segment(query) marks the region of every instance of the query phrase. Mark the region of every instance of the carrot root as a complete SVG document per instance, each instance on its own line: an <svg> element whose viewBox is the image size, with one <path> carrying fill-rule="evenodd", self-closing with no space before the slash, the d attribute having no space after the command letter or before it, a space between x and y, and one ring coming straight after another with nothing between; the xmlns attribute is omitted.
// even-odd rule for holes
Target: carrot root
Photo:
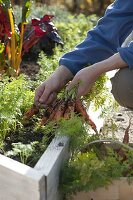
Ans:
<svg viewBox="0 0 133 200"><path fill-rule="evenodd" d="M39 108L35 106L34 106L28 110L24 115L24 119L28 120L29 119L34 115L38 113L39 112Z"/></svg>
<svg viewBox="0 0 133 200"><path fill-rule="evenodd" d="M98 136L98 133L97 128L95 124L88 114L87 113L87 112L81 101L82 100L76 100L76 111L81 114L86 122L88 122L88 123L96 133Z"/></svg>

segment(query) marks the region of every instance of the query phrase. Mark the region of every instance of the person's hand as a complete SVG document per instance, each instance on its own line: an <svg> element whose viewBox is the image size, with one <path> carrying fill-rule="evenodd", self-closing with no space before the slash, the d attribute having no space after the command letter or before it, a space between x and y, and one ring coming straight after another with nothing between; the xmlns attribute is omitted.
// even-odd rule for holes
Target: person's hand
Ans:
<svg viewBox="0 0 133 200"><path fill-rule="evenodd" d="M68 81L72 79L72 73L64 66L60 66L52 75L37 88L35 93L34 104L37 106L41 106L41 105L45 106L50 104L56 99L57 95L57 94L64 86Z"/></svg>
<svg viewBox="0 0 133 200"><path fill-rule="evenodd" d="M47 105L51 103L56 99L57 94L58 90L59 92L60 86L59 80L57 80L54 78L51 77L45 81L36 89L34 101L36 103L34 104L38 106L43 105Z"/></svg>
<svg viewBox="0 0 133 200"><path fill-rule="evenodd" d="M73 79L69 85L68 84L67 91L69 91L76 86L77 86L77 98L79 98L79 97L87 94L90 90L92 86L97 79L100 75L109 71L116 70L116 69L120 69L124 68L128 66L126 62L122 59L119 53L117 53L110 57L105 60L99 62L83 69L78 72Z"/></svg>
<svg viewBox="0 0 133 200"><path fill-rule="evenodd" d="M86 95L90 90L92 86L100 74L99 73L99 69L98 71L97 65L94 65L87 67L81 70L77 73L73 79L69 84L66 89L68 92L75 87L77 87L77 89L76 98L80 98L82 96Z"/></svg>

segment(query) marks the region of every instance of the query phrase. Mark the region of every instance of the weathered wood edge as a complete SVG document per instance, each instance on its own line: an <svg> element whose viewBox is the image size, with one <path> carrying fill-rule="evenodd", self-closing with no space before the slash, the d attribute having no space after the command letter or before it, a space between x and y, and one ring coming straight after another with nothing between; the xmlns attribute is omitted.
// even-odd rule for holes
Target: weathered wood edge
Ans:
<svg viewBox="0 0 133 200"><path fill-rule="evenodd" d="M68 158L68 151L69 141L68 137L64 137L58 137L53 139L53 140L38 162L35 167L35 169L41 171L45 176L45 198L48 200L59 200L59 193L58 189L59 183L59 174L61 166L64 161L64 160Z"/></svg>
<svg viewBox="0 0 133 200"><path fill-rule="evenodd" d="M56 195L58 192L57 191L59 175L60 167L66 153L66 149L68 149L68 138L66 137L58 137L53 139L53 140L41 157L37 163L34 168L32 168L26 165L7 157L3 155L0 155L0 171L4 173L0 175L0 179L5 185L6 189L4 192L3 189L3 185L1 185L0 190L2 193L2 197L1 195L0 200L2 200L8 197L13 194L13 196L15 195L15 190L12 188L16 187L16 189L20 190L20 193L23 192L24 187L27 191L34 191L36 197L32 197L38 200L47 200L48 198L49 189L48 189L51 185L51 180L55 180L52 185L56 186L52 188L52 194ZM10 188L10 190L8 194L5 192L8 189L6 188ZM31 195L29 194L25 195L26 200L28 199L28 195ZM17 182L16 181L14 182L10 181L11 180L17 180ZM10 197L13 200L15 199L15 197ZM8 177L6 177L6 174L8 174ZM28 184L28 187L26 187L26 184ZM18 186L17 188L17 183L18 181ZM8 184L8 179L9 179L9 183ZM17 195L19 195L18 193L17 191ZM55 197L54 200L56 199ZM20 199L21 200L21 196Z"/></svg>
<svg viewBox="0 0 133 200"><path fill-rule="evenodd" d="M38 171L40 171L43 175L48 176L51 170L55 164L58 158L61 158L59 157L67 148L68 150L68 144L69 138L65 136L61 137L55 137L50 144L37 163L34 168L35 169Z"/></svg>
<svg viewBox="0 0 133 200"><path fill-rule="evenodd" d="M46 200L46 199L45 175L41 174L43 173L39 171L26 165L7 157L2 155L0 155L0 200L8 200L6 199L14 200L18 199L21 200L25 199L26 200L32 199L33 200Z"/></svg>
<svg viewBox="0 0 133 200"><path fill-rule="evenodd" d="M129 183L128 180L129 179L125 177L121 177L121 178L114 180L113 180L111 184L106 187L100 187L93 191L93 190L86 192L78 192L77 194L73 195L73 200L82 200L80 199L89 200L93 200L91 199L100 200L132 200L133 198L133 182Z"/></svg>
<svg viewBox="0 0 133 200"><path fill-rule="evenodd" d="M42 179L42 173L41 173L30 167L11 159L5 156L1 155L0 156L0 200L17 200L15 199L24 200L22 199L29 200L29 199L36 200L46 200L44 195L43 194L44 198L42 199L40 199L40 188L44 187L43 190L45 195L45 182L41 181Z"/></svg>
<svg viewBox="0 0 133 200"><path fill-rule="evenodd" d="M23 175L30 178L35 180L38 181L41 179L42 175L43 174L33 168L30 167L26 165L12 159L0 154L0 166L2 166L21 175Z"/></svg>
<svg viewBox="0 0 133 200"><path fill-rule="evenodd" d="M0 166L2 166L8 169L17 173L28 177L40 181L43 175L47 176L47 175L53 166L56 160L56 159L60 154L66 145L68 145L68 138L66 137L56 137L58 138L54 138L46 150L42 155L40 159L38 161L34 168L32 168L24 164L14 160L10 158L0 154ZM55 153L52 156L52 160L51 157L51 153Z"/></svg>

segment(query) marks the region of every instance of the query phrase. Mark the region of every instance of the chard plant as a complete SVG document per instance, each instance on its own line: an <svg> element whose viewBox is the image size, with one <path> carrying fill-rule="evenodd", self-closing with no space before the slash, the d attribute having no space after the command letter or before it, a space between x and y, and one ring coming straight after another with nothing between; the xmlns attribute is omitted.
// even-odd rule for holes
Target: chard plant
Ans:
<svg viewBox="0 0 133 200"><path fill-rule="evenodd" d="M20 29L18 27L15 22L15 19L11 2L10 0L3 1L1 0L0 3L0 24L1 28L0 35L0 71L3 72L7 71L9 75L14 75L19 73L19 69L22 57L22 50L24 34L24 29L29 11L31 3L31 1L29 0L24 0L23 4L22 13L22 18L21 22Z"/></svg>
<svg viewBox="0 0 133 200"><path fill-rule="evenodd" d="M32 4L32 0L24 0L22 6L22 14L21 21L17 26L12 5L10 0L3 1L1 0L0 3L0 74L4 73L2 72L7 72L8 75L13 76L18 75L20 70L20 66L22 59L23 55L29 51L34 45L38 43L40 38L44 37L44 43L49 39L56 43L62 44L61 39L58 34L57 30L51 20L54 16L52 15L45 15L39 19L32 19L31 22L28 22L28 17L30 13L30 9Z"/></svg>

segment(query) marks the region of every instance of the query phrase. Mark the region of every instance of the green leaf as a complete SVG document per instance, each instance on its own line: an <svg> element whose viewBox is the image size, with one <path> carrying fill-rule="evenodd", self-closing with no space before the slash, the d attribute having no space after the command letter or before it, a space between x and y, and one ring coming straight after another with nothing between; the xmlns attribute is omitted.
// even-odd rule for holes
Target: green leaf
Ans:
<svg viewBox="0 0 133 200"><path fill-rule="evenodd" d="M5 49L5 45L2 43L0 43L0 54L2 54L3 53Z"/></svg>
<svg viewBox="0 0 133 200"><path fill-rule="evenodd" d="M8 9L12 7L11 0L6 0L4 1L0 0L0 2L6 10L7 9Z"/></svg>
<svg viewBox="0 0 133 200"><path fill-rule="evenodd" d="M32 2L31 0L24 0L22 8L22 22L26 22L26 20L29 15Z"/></svg>

